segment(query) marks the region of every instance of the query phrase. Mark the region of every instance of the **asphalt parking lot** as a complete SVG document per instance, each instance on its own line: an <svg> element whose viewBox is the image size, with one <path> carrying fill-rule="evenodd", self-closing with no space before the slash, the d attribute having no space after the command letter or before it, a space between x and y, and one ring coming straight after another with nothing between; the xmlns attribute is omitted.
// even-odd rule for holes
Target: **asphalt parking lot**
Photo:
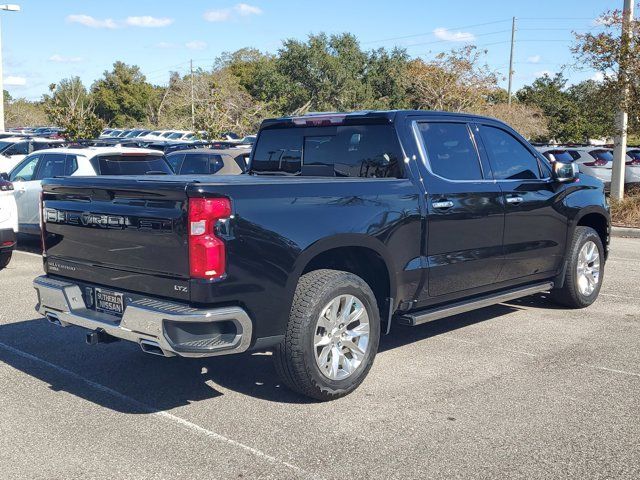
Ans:
<svg viewBox="0 0 640 480"><path fill-rule="evenodd" d="M382 342L381 351L367 380L355 393L333 403L312 403L280 386L267 353L201 360L167 359L143 354L136 345L125 342L88 347L82 329L53 327L34 313L33 277L41 273L41 259L32 253L17 252L11 265L0 274L0 478L209 478L640 478L640 240L615 238L600 299L588 310L570 311L558 308L539 295L413 328L397 327Z"/></svg>

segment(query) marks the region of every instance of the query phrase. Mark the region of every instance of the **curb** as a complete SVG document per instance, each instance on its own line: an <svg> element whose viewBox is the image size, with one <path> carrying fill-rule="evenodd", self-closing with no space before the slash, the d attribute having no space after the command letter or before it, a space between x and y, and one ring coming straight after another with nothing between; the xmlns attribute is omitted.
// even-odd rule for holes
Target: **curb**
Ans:
<svg viewBox="0 0 640 480"><path fill-rule="evenodd" d="M640 238L640 228L622 227L618 227L612 226L610 236L615 237L636 238Z"/></svg>

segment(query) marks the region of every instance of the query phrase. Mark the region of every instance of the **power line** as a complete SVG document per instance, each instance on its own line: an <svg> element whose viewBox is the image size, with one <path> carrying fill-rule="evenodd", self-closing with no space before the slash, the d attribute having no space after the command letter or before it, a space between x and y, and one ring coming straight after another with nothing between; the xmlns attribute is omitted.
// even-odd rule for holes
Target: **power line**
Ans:
<svg viewBox="0 0 640 480"><path fill-rule="evenodd" d="M479 37L499 34L502 33L506 33L512 31L509 29L507 30L503 30L497 31L478 34L473 35L474 38L461 42L458 40L443 39L434 41L424 42L417 43L405 46L404 48L411 48L417 46L421 46L442 43L451 42L470 43L474 41L476 37Z"/></svg>
<svg viewBox="0 0 640 480"><path fill-rule="evenodd" d="M362 45L370 44L375 43L381 43L390 41L399 40L418 37L423 36L434 35L433 30L432 32L422 33L403 36L386 38L387 39L373 40L365 42L361 42ZM490 25L512 21L509 19L503 19L505 20L500 20L471 25L449 28L445 29L449 31L455 30L468 29L483 26Z"/></svg>

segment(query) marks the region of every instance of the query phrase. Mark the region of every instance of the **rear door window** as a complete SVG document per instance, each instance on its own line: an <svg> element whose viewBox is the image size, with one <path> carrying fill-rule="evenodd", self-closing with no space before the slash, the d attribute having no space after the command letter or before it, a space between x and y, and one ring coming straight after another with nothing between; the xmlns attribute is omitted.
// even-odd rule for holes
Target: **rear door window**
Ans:
<svg viewBox="0 0 640 480"><path fill-rule="evenodd" d="M482 125L481 130L482 140L492 166L494 178L498 180L516 180L520 179L524 180L540 178L540 170L537 158L524 145L508 132L497 127Z"/></svg>
<svg viewBox="0 0 640 480"><path fill-rule="evenodd" d="M50 154L43 154L35 179L40 180L48 178L60 177L66 175L66 154Z"/></svg>
<svg viewBox="0 0 640 480"><path fill-rule="evenodd" d="M78 168L78 164L77 157L76 155L66 155L65 168L65 176L69 176L76 172Z"/></svg>
<svg viewBox="0 0 640 480"><path fill-rule="evenodd" d="M482 180L483 176L479 157L468 126L464 123L426 122L418 124L427 156L427 161L433 173L446 179L453 180Z"/></svg>
<svg viewBox="0 0 640 480"><path fill-rule="evenodd" d="M173 174L171 168L163 156L150 155L144 154L124 154L120 155L99 156L99 170L101 175L130 175L161 174Z"/></svg>

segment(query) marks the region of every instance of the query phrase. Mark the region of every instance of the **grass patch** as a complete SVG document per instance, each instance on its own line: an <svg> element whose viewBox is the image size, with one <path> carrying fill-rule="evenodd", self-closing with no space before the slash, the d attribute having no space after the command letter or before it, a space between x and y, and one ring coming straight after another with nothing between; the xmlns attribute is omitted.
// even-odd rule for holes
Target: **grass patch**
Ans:
<svg viewBox="0 0 640 480"><path fill-rule="evenodd" d="M612 224L618 226L633 227L640 228L640 187L636 187L625 190L625 196L622 201L618 201L611 199L611 210Z"/></svg>

